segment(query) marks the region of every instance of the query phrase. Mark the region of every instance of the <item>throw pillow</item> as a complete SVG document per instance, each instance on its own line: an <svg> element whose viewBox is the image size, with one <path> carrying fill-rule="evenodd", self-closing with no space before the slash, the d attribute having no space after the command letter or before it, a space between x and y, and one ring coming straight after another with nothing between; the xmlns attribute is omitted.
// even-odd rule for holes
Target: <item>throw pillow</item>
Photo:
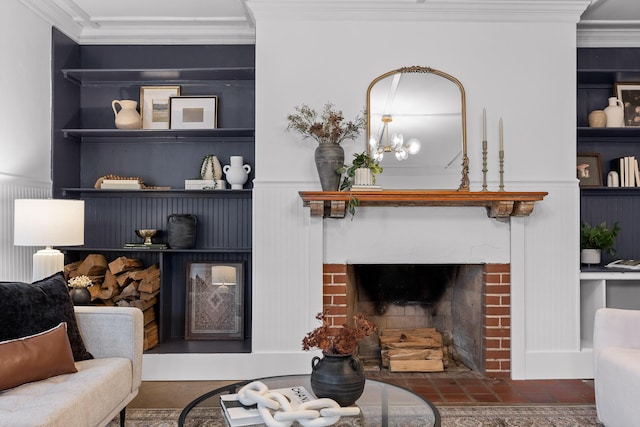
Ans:
<svg viewBox="0 0 640 427"><path fill-rule="evenodd" d="M70 344L67 334L67 324L63 322L56 327L42 333L14 340L0 342L0 383L0 390L12 388L29 382L41 380L58 375L77 372L74 362Z"/></svg>
<svg viewBox="0 0 640 427"><path fill-rule="evenodd" d="M56 326L61 322L67 322L67 332L73 353L75 361L93 359L92 355L87 351L77 325L73 303L69 297L67 284L61 271L51 276L31 284L15 282L0 282L0 341L15 339L40 333Z"/></svg>

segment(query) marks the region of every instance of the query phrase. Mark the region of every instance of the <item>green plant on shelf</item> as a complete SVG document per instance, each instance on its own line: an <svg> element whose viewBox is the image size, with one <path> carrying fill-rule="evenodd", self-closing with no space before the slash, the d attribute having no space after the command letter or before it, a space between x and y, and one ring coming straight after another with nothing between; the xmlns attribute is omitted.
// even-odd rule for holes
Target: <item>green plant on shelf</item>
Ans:
<svg viewBox="0 0 640 427"><path fill-rule="evenodd" d="M605 222L603 222L596 226L592 226L586 222L582 222L580 230L580 249L598 249L608 253L612 256L615 256L616 252L614 248L615 241L618 234L620 231L620 227L616 221L610 229Z"/></svg>

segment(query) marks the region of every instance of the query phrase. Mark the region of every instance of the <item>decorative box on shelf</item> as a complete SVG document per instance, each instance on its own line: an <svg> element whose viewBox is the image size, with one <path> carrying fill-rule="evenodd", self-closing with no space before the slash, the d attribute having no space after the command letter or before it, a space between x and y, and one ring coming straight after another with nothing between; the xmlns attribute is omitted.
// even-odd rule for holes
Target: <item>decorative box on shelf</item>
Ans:
<svg viewBox="0 0 640 427"><path fill-rule="evenodd" d="M226 180L211 180L195 179L190 180L185 180L185 190L213 190L226 189Z"/></svg>

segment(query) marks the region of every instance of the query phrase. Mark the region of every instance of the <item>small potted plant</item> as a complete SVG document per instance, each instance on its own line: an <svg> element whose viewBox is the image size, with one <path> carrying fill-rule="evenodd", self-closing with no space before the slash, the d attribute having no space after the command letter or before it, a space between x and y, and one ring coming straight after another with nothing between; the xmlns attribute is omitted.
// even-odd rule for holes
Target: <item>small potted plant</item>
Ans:
<svg viewBox="0 0 640 427"><path fill-rule="evenodd" d="M354 153L354 159L351 166L342 168L341 171L345 176L340 187L341 190L349 190L353 185L360 186L370 186L375 185L377 175L383 172L383 168L378 161L373 158L366 151L361 153Z"/></svg>
<svg viewBox="0 0 640 427"><path fill-rule="evenodd" d="M312 371L310 379L311 387L318 398L331 398L342 406L352 405L360 396L364 390L365 378L364 371L358 358L354 355L359 341L377 331L377 326L369 321L362 313L354 316L354 327L347 324L335 327L331 326L327 311L319 313L316 317L323 324L307 334L302 341L302 349L307 350L314 348L322 349L324 358L316 357L312 358Z"/></svg>
<svg viewBox="0 0 640 427"><path fill-rule="evenodd" d="M581 263L586 264L599 264L601 261L601 252L603 251L614 257L616 253L614 248L615 240L620 230L618 223L616 221L610 229L604 221L595 227L585 222L581 223L580 234Z"/></svg>
<svg viewBox="0 0 640 427"><path fill-rule="evenodd" d="M332 103L326 103L321 113L305 104L294 107L295 112L287 116L288 123L287 130L295 132L302 135L303 139L311 138L318 142L315 152L315 160L323 191L337 191L340 184L340 175L339 170L344 164L344 150L340 144L347 140L352 140L358 137L365 126L366 120L361 114L351 121L345 121L342 111L335 108Z"/></svg>
<svg viewBox="0 0 640 427"><path fill-rule="evenodd" d="M93 285L91 280L88 276L84 275L80 275L72 278L68 280L68 285L71 289L69 293L74 305L86 305L90 303L91 299L91 293L87 288Z"/></svg>

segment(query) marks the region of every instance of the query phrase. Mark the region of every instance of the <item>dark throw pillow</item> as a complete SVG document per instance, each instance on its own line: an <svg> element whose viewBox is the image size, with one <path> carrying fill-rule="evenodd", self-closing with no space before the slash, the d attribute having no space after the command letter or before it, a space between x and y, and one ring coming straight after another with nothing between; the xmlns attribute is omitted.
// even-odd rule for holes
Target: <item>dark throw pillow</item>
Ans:
<svg viewBox="0 0 640 427"><path fill-rule="evenodd" d="M32 284L15 282L0 282L0 341L16 339L40 333L55 327L62 322L67 322L67 332L75 361L93 359L92 355L87 351L77 325L73 304L69 296L67 286L62 271Z"/></svg>
<svg viewBox="0 0 640 427"><path fill-rule="evenodd" d="M19 339L0 342L0 383L0 390L12 388L29 382L41 380L59 375L77 372L67 333L66 323L62 322L56 327L45 332Z"/></svg>

